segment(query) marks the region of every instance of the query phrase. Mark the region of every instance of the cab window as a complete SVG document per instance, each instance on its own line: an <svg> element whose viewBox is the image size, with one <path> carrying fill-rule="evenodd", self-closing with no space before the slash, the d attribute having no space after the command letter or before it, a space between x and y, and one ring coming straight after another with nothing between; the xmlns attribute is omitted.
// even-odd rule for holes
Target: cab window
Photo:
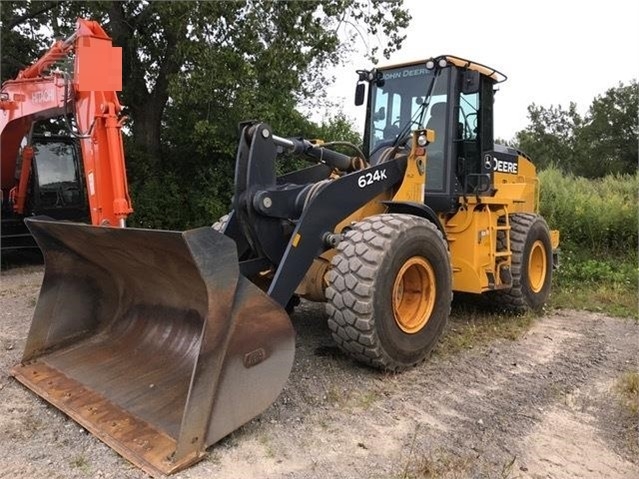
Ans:
<svg viewBox="0 0 639 479"><path fill-rule="evenodd" d="M385 144L390 145L401 131L408 125L417 120L433 72L425 68L425 64L419 64L395 68L391 68L383 71L383 85L371 85L371 109L369 123L369 143L368 147L370 152Z"/></svg>

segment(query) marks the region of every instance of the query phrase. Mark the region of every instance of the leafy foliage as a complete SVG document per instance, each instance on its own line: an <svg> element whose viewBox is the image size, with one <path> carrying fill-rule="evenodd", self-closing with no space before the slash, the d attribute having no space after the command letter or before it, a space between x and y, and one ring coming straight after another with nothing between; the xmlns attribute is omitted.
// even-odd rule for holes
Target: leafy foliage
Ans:
<svg viewBox="0 0 639 479"><path fill-rule="evenodd" d="M620 84L594 99L586 115L582 118L577 111L576 105L572 102L567 109L557 106L544 107L533 104L528 107L530 123L527 128L517 133L515 142L534 159L537 165L543 168L554 165L566 172L571 172L580 176L595 178L611 173L624 174L631 174L637 170L639 127L637 120L639 116L639 86L634 79L629 85Z"/></svg>
<svg viewBox="0 0 639 479"><path fill-rule="evenodd" d="M555 167L540 172L541 194L541 213L547 220L551 228L559 229L561 237L560 266L553 278L554 286L551 303L555 306L602 311L615 315L637 317L637 306L639 286L639 270L637 266L637 255L639 206L637 200L639 175L608 175L602 178L590 180L564 173Z"/></svg>
<svg viewBox="0 0 639 479"><path fill-rule="evenodd" d="M562 243L566 243L586 249L591 254L615 254L620 253L624 255L636 250L639 239L639 207L637 199L639 188L639 175L609 175L603 178L591 180L564 173L558 169L552 168L540 172L541 194L541 213L552 227L560 230Z"/></svg>
<svg viewBox="0 0 639 479"><path fill-rule="evenodd" d="M0 32L0 43L2 47L2 54L0 68L3 80L16 77L19 71L37 58L38 52L49 46L50 41L45 33L41 31L41 18L48 14L55 6L56 2L27 2L19 1L3 1L0 10L0 21L2 25Z"/></svg>
<svg viewBox="0 0 639 479"><path fill-rule="evenodd" d="M636 80L629 85L619 84L618 87L609 89L605 94L596 98L590 107L586 123L579 133L581 143L588 146L587 151L591 160L585 166L584 176L593 177L599 177L609 173L632 173L637 171L639 136L639 85Z"/></svg>
<svg viewBox="0 0 639 479"><path fill-rule="evenodd" d="M547 108L533 104L528 107L528 113L530 124L526 129L518 133L516 137L516 143L533 158L537 166L543 168L553 165L557 165L570 172L579 161L578 142L576 132L581 126L583 121L576 109L576 103L570 103L568 110L564 110L560 105Z"/></svg>

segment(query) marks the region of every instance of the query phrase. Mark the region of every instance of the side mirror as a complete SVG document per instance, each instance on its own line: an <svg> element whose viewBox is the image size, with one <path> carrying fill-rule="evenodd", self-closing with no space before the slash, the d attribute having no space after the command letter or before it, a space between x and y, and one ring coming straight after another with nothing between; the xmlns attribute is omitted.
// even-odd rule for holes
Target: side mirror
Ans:
<svg viewBox="0 0 639 479"><path fill-rule="evenodd" d="M356 87L355 96L355 105L358 106L362 105L364 102L365 91L365 87L364 83L357 83Z"/></svg>
<svg viewBox="0 0 639 479"><path fill-rule="evenodd" d="M471 94L479 92L480 86L480 73L476 71L466 70L463 75L462 79L462 83L461 90L463 94Z"/></svg>

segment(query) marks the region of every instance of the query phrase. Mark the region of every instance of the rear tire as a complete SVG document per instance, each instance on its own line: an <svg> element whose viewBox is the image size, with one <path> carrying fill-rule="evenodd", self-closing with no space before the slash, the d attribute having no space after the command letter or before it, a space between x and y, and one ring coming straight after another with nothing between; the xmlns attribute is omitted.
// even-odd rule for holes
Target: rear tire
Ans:
<svg viewBox="0 0 639 479"><path fill-rule="evenodd" d="M432 350L443 330L449 316L452 296L451 281L452 275L447 245L440 231L426 219L404 214L384 214L370 217L354 225L344 236L331 263L326 292L327 300L328 324L334 339L341 349L362 363L385 370L398 371L411 367L423 361Z"/></svg>
<svg viewBox="0 0 639 479"><path fill-rule="evenodd" d="M505 290L498 290L489 293L489 298L498 308L520 313L529 310L538 312L542 310L550 294L551 289L553 262L552 247L549 229L545 220L539 215L527 213L510 215L510 236L512 255L511 267L512 283L512 288Z"/></svg>

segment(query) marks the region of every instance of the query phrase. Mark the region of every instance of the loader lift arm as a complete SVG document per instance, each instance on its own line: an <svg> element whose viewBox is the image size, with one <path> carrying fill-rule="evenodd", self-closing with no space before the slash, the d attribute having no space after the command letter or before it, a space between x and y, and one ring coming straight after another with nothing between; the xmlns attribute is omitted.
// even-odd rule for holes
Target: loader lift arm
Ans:
<svg viewBox="0 0 639 479"><path fill-rule="evenodd" d="M286 305L316 257L331 246L329 238L338 223L382 193L390 191L403 180L408 158L404 156L366 169L365 173L357 174L359 166L357 159L329 149L311 146L304 140L284 139L272 134L269 124L259 123L244 125L237 156L235 177L234 214L230 220L240 226L227 228L227 233L238 245L249 244L254 256L240 263L240 271L249 278L260 268L274 266L275 273L268 290L268 295L282 306ZM275 175L275 161L278 146L322 160L328 177L333 169L343 173L338 177L318 183L311 179L316 173L316 167L308 168L308 179L298 172L297 183L279 182ZM362 185L362 176L379 179ZM293 223L294 230L286 229L287 223Z"/></svg>
<svg viewBox="0 0 639 479"><path fill-rule="evenodd" d="M73 114L78 132L74 134L80 143L92 225L125 226L126 218L133 210L128 192L121 129L123 120L120 116L122 109L117 93L121 88L121 49L112 46L111 39L97 22L78 19L76 32L65 40L59 40L37 61L20 72L16 78L3 83L0 93L0 130L2 193L4 198L15 197L13 208L17 214L25 214L32 150L28 144L24 149L20 183L15 180L16 164L23 138L29 136L35 121L48 119ZM64 71L56 64L73 59L73 68L71 72Z"/></svg>

